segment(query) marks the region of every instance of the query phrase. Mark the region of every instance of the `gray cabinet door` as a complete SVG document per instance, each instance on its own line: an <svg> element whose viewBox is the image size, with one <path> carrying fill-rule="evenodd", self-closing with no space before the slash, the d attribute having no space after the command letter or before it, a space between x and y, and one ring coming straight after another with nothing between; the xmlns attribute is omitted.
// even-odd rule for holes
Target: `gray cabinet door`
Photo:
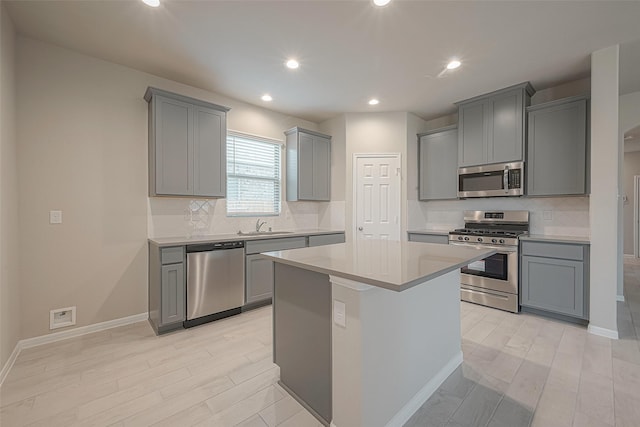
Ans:
<svg viewBox="0 0 640 427"><path fill-rule="evenodd" d="M562 103L553 102L545 106L537 106L529 109L527 195L534 196L586 194L587 148L587 99L581 99L570 102Z"/></svg>
<svg viewBox="0 0 640 427"><path fill-rule="evenodd" d="M185 295L186 291L185 286L184 263L164 265L161 268L161 325L165 325L178 322L185 321Z"/></svg>
<svg viewBox="0 0 640 427"><path fill-rule="evenodd" d="M515 90L499 96L493 97L490 101L489 106L490 112L488 116L490 123L488 130L488 161L491 163L499 163L517 161L523 160L524 117L523 90Z"/></svg>
<svg viewBox="0 0 640 427"><path fill-rule="evenodd" d="M457 172L458 150L458 134L457 129L448 129L443 131L420 136L419 143L419 200L457 199Z"/></svg>
<svg viewBox="0 0 640 427"><path fill-rule="evenodd" d="M486 147L488 138L486 125L488 110L488 103L485 101L479 101L459 106L459 113L458 144L458 165L462 167L478 165L487 163Z"/></svg>
<svg viewBox="0 0 640 427"><path fill-rule="evenodd" d="M259 255L246 255L246 297L245 303L248 304L266 300L272 297L273 293L274 275L274 262L264 258Z"/></svg>
<svg viewBox="0 0 640 427"><path fill-rule="evenodd" d="M578 261L527 256L521 256L521 306L544 310L575 317L582 318L586 317L584 299L584 263Z"/></svg>
<svg viewBox="0 0 640 427"><path fill-rule="evenodd" d="M201 106L193 106L194 121L193 156L193 178L194 182L193 195L208 197L226 197L226 113Z"/></svg>
<svg viewBox="0 0 640 427"><path fill-rule="evenodd" d="M192 128L192 117L189 104L161 96L157 96L154 101L155 113L155 148L155 171L155 177L149 177L155 180L155 192L159 195L187 195L191 194L193 186L191 170L191 165L193 158L193 154L191 150Z"/></svg>
<svg viewBox="0 0 640 427"><path fill-rule="evenodd" d="M299 133L298 152L298 198L305 200L314 200L314 178L313 174L314 158L314 136L303 133Z"/></svg>
<svg viewBox="0 0 640 427"><path fill-rule="evenodd" d="M321 201L330 201L330 139L314 135L313 142L313 199Z"/></svg>

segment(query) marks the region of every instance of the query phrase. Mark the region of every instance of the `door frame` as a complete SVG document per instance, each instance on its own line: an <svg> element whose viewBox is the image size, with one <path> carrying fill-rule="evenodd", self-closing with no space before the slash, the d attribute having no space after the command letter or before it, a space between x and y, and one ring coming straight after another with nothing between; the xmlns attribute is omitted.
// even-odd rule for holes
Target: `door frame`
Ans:
<svg viewBox="0 0 640 427"><path fill-rule="evenodd" d="M391 152L387 153L353 153L352 174L352 186L353 184L352 193L353 200L352 211L352 225L353 229L352 231L353 241L357 243L357 216L358 212L357 197L358 186L357 175L357 160L364 158L393 158L398 160L399 168L399 174L400 180L398 189L400 197L400 203L398 207L399 211L399 240L402 241L402 168L401 153L397 152Z"/></svg>
<svg viewBox="0 0 640 427"><path fill-rule="evenodd" d="M639 225L640 217L640 175L634 175L634 194L633 192L634 200L633 230L634 242L634 258L640 258L640 229Z"/></svg>

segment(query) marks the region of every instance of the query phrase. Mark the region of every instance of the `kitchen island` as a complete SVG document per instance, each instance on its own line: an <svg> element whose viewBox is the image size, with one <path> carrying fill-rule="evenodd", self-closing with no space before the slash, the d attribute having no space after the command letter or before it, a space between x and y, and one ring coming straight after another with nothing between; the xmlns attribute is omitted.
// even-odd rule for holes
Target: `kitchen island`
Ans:
<svg viewBox="0 0 640 427"><path fill-rule="evenodd" d="M274 261L274 361L280 368L280 384L324 424L339 427L402 426L462 361L460 325L460 267L491 255L493 250L420 243L366 240L359 242L265 253L261 255Z"/></svg>

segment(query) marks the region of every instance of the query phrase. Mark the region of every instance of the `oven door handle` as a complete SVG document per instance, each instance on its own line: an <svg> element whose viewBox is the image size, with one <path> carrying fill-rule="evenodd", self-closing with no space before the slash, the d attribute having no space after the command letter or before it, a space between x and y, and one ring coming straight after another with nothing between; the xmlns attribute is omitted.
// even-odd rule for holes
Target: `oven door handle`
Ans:
<svg viewBox="0 0 640 427"><path fill-rule="evenodd" d="M451 241L450 243L451 245L471 247L478 248L484 248L497 250L500 252L517 252L517 247L509 246L498 246L482 244L474 244L460 243Z"/></svg>

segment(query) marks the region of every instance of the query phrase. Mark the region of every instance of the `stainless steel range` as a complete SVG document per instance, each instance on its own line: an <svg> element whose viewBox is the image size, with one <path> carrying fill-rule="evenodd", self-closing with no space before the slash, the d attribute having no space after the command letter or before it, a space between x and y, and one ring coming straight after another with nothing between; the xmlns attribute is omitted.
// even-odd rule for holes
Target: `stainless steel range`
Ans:
<svg viewBox="0 0 640 427"><path fill-rule="evenodd" d="M529 211L464 211L465 228L456 230L449 233L449 243L455 245L478 247L479 246L498 250L496 254L479 261L472 263L461 269L461 299L467 301L513 312L519 312L518 283L518 237L529 233Z"/></svg>

